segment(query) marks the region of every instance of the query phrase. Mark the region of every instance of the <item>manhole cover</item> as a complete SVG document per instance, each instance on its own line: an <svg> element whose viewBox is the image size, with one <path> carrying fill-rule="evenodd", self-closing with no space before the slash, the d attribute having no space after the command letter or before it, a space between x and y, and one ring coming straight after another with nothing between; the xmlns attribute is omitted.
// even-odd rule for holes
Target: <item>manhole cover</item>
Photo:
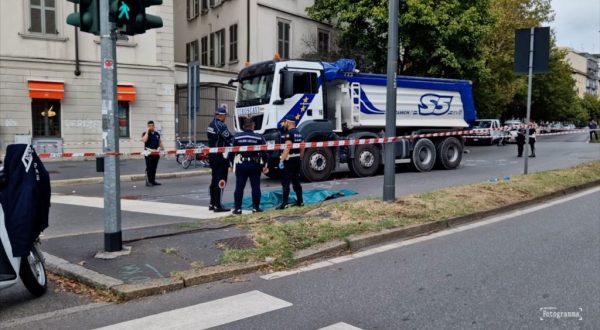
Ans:
<svg viewBox="0 0 600 330"><path fill-rule="evenodd" d="M246 236L240 236L238 237L234 237L215 241L216 246L221 249L246 249L255 247L254 241Z"/></svg>

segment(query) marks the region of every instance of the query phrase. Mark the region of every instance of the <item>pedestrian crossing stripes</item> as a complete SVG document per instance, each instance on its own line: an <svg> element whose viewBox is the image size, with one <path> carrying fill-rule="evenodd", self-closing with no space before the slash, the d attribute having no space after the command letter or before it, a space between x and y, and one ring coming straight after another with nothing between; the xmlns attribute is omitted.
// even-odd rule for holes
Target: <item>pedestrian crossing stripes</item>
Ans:
<svg viewBox="0 0 600 330"><path fill-rule="evenodd" d="M218 326L292 306L292 303L279 299L256 290L200 304L132 320L117 324L101 328L98 330L137 330L141 329L148 330L184 329L196 330L205 329Z"/></svg>
<svg viewBox="0 0 600 330"><path fill-rule="evenodd" d="M320 330L362 330L362 329L343 322L341 322L319 329Z"/></svg>
<svg viewBox="0 0 600 330"><path fill-rule="evenodd" d="M157 215L177 217L197 219L211 219L223 217L230 215L230 213L215 213L208 210L208 207L169 203L135 200L131 200L121 199L121 210L124 211L150 214ZM53 194L51 198L51 203L88 207L97 208L104 208L104 198L98 197L92 197L72 195L63 195Z"/></svg>

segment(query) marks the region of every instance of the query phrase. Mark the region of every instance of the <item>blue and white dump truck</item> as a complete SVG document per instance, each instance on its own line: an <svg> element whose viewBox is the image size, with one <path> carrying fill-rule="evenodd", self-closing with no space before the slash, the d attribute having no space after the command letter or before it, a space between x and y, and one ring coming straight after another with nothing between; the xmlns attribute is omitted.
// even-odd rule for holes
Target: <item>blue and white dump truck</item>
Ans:
<svg viewBox="0 0 600 330"><path fill-rule="evenodd" d="M381 74L364 74L357 71L353 60L341 60L331 63L297 60L260 62L244 68L233 82L237 82L237 91L235 115L235 128L239 131L243 117L254 118L257 132L264 134L267 143L280 143L280 129L283 118L290 114L294 115L299 129L307 142L382 137L385 126L386 100L386 76ZM476 118L471 85L469 81L401 76L397 77L396 136L413 135L461 130L469 126ZM302 174L310 181L326 180L333 171L342 171L344 163L355 176L363 177L375 175L383 164L383 144L307 149L302 160ZM459 134L436 138L420 138L402 139L394 143L396 163L411 163L416 170L424 172L432 170L436 166L445 169L454 169L461 164L464 142ZM273 151L273 158L269 163L271 175L277 175L278 154Z"/></svg>

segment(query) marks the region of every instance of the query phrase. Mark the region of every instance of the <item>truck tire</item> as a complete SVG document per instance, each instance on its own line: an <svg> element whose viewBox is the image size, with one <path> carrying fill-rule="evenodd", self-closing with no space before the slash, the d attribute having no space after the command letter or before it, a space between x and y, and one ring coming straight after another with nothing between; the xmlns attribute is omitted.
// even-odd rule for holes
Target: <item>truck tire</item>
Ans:
<svg viewBox="0 0 600 330"><path fill-rule="evenodd" d="M328 148L311 148L306 150L306 152L302 161L302 175L310 182L321 181L328 179L333 169L334 165L333 152Z"/></svg>
<svg viewBox="0 0 600 330"><path fill-rule="evenodd" d="M349 169L352 174L358 177L369 177L375 175L379 169L381 162L381 153L378 147L374 145L359 145L356 149L354 158L348 162Z"/></svg>
<svg viewBox="0 0 600 330"><path fill-rule="evenodd" d="M441 169L442 168L448 170L457 168L459 166L462 159L463 150L463 146L457 138L453 137L446 138L437 145L437 161Z"/></svg>
<svg viewBox="0 0 600 330"><path fill-rule="evenodd" d="M422 172L427 172L433 169L435 165L436 161L436 149L434 143L428 139L424 138L417 141L414 147L412 155L412 165L417 171Z"/></svg>

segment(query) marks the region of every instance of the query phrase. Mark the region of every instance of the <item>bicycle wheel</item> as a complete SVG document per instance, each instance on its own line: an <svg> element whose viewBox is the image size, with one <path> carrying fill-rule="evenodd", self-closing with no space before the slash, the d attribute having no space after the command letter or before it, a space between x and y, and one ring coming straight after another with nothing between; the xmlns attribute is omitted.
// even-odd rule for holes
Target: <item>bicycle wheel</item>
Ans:
<svg viewBox="0 0 600 330"><path fill-rule="evenodd" d="M176 157L176 161L178 164L182 164L182 159L183 159L185 155L181 154L177 154Z"/></svg>
<svg viewBox="0 0 600 330"><path fill-rule="evenodd" d="M182 159L181 164L184 169L188 169L191 164L193 160L193 156L187 155L184 156L186 157Z"/></svg>

